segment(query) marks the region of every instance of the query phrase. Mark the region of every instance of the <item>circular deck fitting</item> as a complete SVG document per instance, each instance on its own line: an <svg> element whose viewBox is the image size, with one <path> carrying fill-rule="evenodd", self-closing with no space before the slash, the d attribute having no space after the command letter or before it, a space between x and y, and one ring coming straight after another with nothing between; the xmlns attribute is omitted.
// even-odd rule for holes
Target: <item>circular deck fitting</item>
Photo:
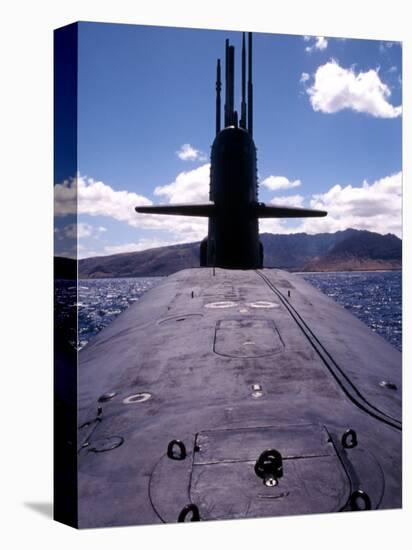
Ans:
<svg viewBox="0 0 412 550"><path fill-rule="evenodd" d="M397 390L397 385L389 381L382 381L378 384L382 387L393 390Z"/></svg>
<svg viewBox="0 0 412 550"><path fill-rule="evenodd" d="M278 483L278 482L271 474L264 479L264 485L268 487L273 487L277 485Z"/></svg>
<svg viewBox="0 0 412 550"><path fill-rule="evenodd" d="M263 393L261 384L255 383L253 384L252 385L252 390L253 390L252 394L251 394L253 398L259 398L263 396Z"/></svg>
<svg viewBox="0 0 412 550"><path fill-rule="evenodd" d="M279 304L273 302L267 301L257 301L255 302L254 302L247 304L249 307L263 309L267 309L278 308L279 306Z"/></svg>
<svg viewBox="0 0 412 550"><path fill-rule="evenodd" d="M200 516L198 507L194 504L189 504L184 507L181 511L178 517L178 522L184 522L189 521L191 522L200 521ZM190 514L190 519L186 521L186 517Z"/></svg>
<svg viewBox="0 0 412 550"><path fill-rule="evenodd" d="M137 394L131 395L125 398L123 401L124 404L131 404L142 403L150 399L151 399L152 395L150 393L146 392L142 392Z"/></svg>
<svg viewBox="0 0 412 550"><path fill-rule="evenodd" d="M203 316L203 314L199 313L183 313L179 315L175 315L158 320L156 324L161 325L168 323L175 323L182 322L188 320L193 320L194 318L198 318Z"/></svg>
<svg viewBox="0 0 412 550"><path fill-rule="evenodd" d="M230 301L221 301L219 302L215 302L209 303L204 306L205 308L216 309L230 308L234 307L238 305L236 302Z"/></svg>
<svg viewBox="0 0 412 550"><path fill-rule="evenodd" d="M357 490L352 493L349 500L350 509L354 511L371 510L372 506L370 498L367 493L362 490Z"/></svg>
<svg viewBox="0 0 412 550"><path fill-rule="evenodd" d="M98 398L98 402L100 402L100 403L109 401L118 394L115 392L108 392L103 394Z"/></svg>

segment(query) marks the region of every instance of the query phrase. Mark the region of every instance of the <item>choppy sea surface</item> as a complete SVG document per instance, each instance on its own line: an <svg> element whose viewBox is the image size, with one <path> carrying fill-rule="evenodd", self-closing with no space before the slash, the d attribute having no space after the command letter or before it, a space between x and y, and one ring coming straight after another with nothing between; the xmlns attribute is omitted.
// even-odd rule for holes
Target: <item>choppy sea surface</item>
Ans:
<svg viewBox="0 0 412 550"><path fill-rule="evenodd" d="M330 273L311 273L299 274L307 281L347 309L372 329L390 342L397 349L402 350L402 272L352 272Z"/></svg>
<svg viewBox="0 0 412 550"><path fill-rule="evenodd" d="M402 350L402 272L343 272L341 273L307 273L299 275L354 314L373 330L380 334L398 349ZM75 321L69 321L77 310L79 334L76 343L74 330L72 345L81 349L103 328L110 324L119 314L136 301L148 290L157 285L164 278L160 277L145 278L91 279L79 280L78 296L76 301L75 288L72 281L56 281L56 299L58 314L56 321L56 328L65 323L69 327L75 327Z"/></svg>
<svg viewBox="0 0 412 550"><path fill-rule="evenodd" d="M148 290L152 288L161 281L164 277L152 277L150 278L125 278L95 279L79 280L78 301L78 323L79 337L78 348L80 349L86 345L90 339L108 325L122 312L128 307L135 302Z"/></svg>
<svg viewBox="0 0 412 550"><path fill-rule="evenodd" d="M58 334L73 347L80 351L98 332L108 325L122 312L141 297L145 292L160 282L164 277L151 277L149 278L120 278L79 280L77 288L74 280L58 279L54 281L54 314L55 334ZM78 327L78 336L76 332L76 323Z"/></svg>

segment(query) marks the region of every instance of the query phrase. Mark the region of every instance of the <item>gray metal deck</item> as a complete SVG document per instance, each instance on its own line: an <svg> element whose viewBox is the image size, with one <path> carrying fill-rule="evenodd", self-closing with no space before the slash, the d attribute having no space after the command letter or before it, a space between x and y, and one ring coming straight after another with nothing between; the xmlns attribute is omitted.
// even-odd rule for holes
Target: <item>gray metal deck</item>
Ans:
<svg viewBox="0 0 412 550"><path fill-rule="evenodd" d="M185 505L196 504L202 521L223 518L272 516L335 511L350 508L349 497L357 490L365 491L373 509L401 507L401 354L357 319L296 275L273 269L248 271L202 268L185 270L170 276L101 332L79 355L79 526L88 527L174 522ZM268 448L278 449L283 458L283 475L276 486L266 487L254 471L255 460ZM182 461L166 457L168 443L176 438L184 443L188 455ZM351 449L342 447L342 434L349 428L355 430L358 444ZM366 504L362 497L355 500L361 509Z"/></svg>

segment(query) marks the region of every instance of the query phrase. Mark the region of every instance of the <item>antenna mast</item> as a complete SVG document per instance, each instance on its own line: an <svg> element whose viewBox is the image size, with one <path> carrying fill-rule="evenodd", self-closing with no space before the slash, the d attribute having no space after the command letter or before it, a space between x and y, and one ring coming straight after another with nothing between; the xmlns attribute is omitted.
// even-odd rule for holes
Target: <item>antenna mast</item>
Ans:
<svg viewBox="0 0 412 550"><path fill-rule="evenodd" d="M217 61L217 65L216 88L216 135L220 132L221 126L221 70L220 59L218 59Z"/></svg>
<svg viewBox="0 0 412 550"><path fill-rule="evenodd" d="M245 39L245 33L243 33L242 42L242 87L241 91L242 93L241 108L241 112L240 127L246 129L246 71L246 62Z"/></svg>
<svg viewBox="0 0 412 550"><path fill-rule="evenodd" d="M252 34L250 31L248 34L248 106L248 130L251 137L253 137L253 95L252 72Z"/></svg>

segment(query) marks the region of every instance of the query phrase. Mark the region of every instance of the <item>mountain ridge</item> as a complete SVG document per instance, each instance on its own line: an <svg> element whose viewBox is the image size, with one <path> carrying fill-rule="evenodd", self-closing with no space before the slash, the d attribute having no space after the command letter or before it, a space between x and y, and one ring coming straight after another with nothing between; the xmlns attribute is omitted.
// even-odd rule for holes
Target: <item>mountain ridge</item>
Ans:
<svg viewBox="0 0 412 550"><path fill-rule="evenodd" d="M335 271L360 270L402 269L402 240L392 234L383 235L364 230L348 229L332 233L321 233L313 235L298 233L285 235L265 233L259 235L264 247L264 267L275 267L292 271ZM138 252L128 252L107 256L99 256L79 260L79 278L86 278L165 276L182 269L199 266L199 242L194 242L150 249Z"/></svg>

